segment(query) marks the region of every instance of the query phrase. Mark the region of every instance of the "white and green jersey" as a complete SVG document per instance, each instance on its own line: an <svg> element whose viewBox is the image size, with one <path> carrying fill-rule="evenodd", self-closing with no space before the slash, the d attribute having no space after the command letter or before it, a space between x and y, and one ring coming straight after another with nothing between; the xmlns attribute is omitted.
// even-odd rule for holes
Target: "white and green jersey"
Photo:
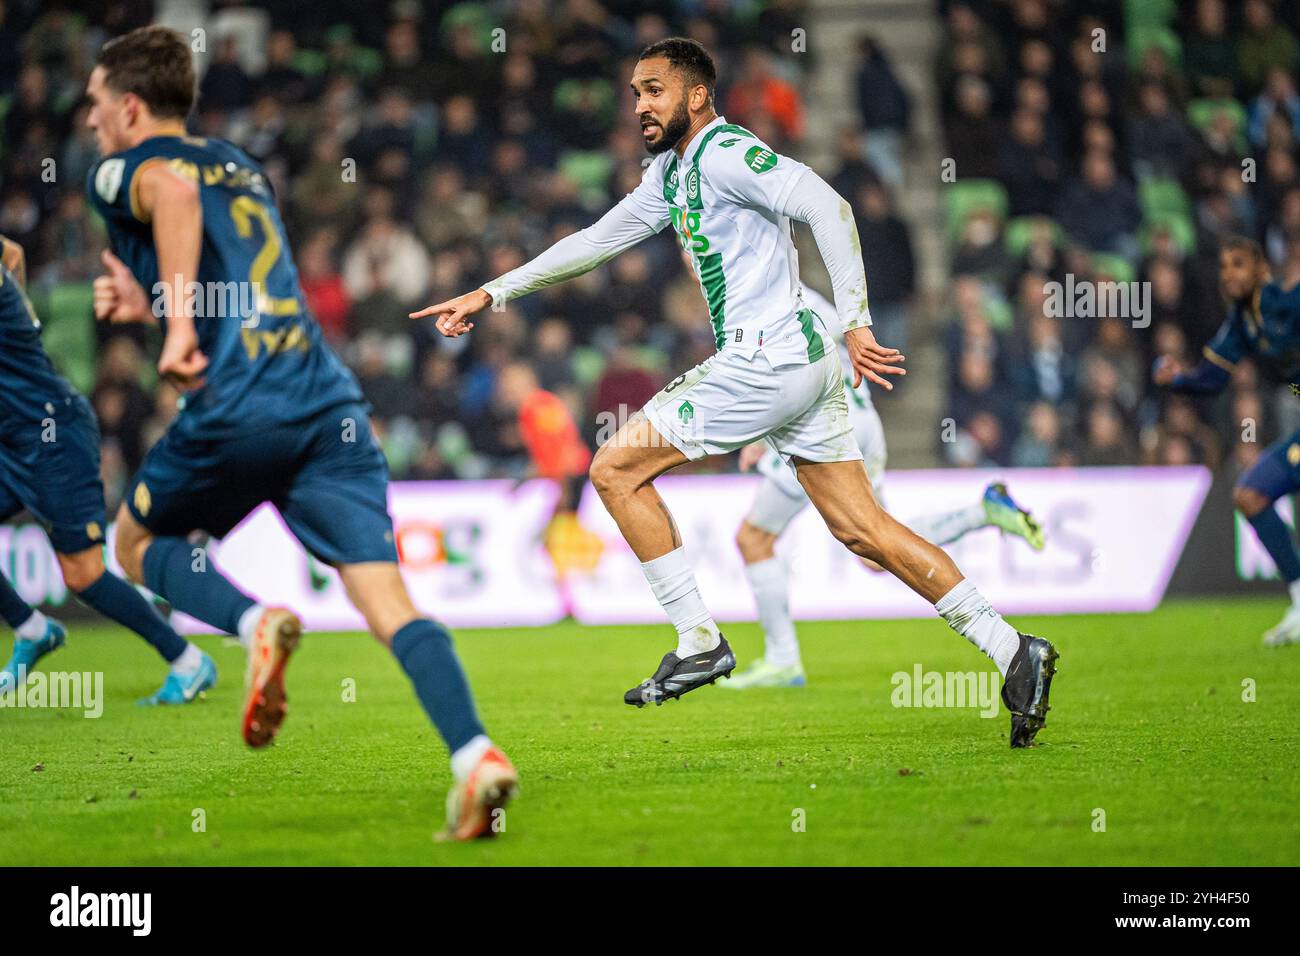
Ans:
<svg viewBox="0 0 1300 956"><path fill-rule="evenodd" d="M673 150L659 155L647 169L641 185L625 200L632 212L657 231L670 222L690 259L705 296L718 349L735 349L750 357L761 348L774 366L817 361L829 347L824 325L802 299L797 254L792 238L791 221L784 212L789 194L808 166L774 152L747 130L719 117L696 134L680 161Z"/></svg>
<svg viewBox="0 0 1300 956"><path fill-rule="evenodd" d="M860 248L850 206L804 164L777 154L748 131L717 117L693 136L680 159L674 149L658 155L647 168L639 185L595 224L561 240L529 262L482 287L499 303L583 274L671 224L689 255L706 300L717 348L748 358L761 350L772 366L818 362L832 347L824 320L806 303L799 278L798 257L792 238L792 220L808 222L830 275L838 317L837 331L871 325Z"/></svg>

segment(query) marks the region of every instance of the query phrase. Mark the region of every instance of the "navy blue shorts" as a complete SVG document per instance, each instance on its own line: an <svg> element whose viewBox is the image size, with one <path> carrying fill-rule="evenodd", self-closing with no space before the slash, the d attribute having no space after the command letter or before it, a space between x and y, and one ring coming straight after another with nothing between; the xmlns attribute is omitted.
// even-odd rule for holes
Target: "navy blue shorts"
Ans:
<svg viewBox="0 0 1300 956"><path fill-rule="evenodd" d="M0 522L25 508L44 526L55 552L72 555L104 542L105 506L100 474L100 437L97 423L88 401L81 395L46 404L47 419L6 424L0 431Z"/></svg>
<svg viewBox="0 0 1300 956"><path fill-rule="evenodd" d="M1252 467L1238 479L1237 485L1263 493L1271 502L1300 489L1300 429L1270 445Z"/></svg>
<svg viewBox="0 0 1300 956"><path fill-rule="evenodd" d="M154 535L182 537L199 530L221 539L263 501L277 507L290 530L314 557L333 565L382 561L393 562L397 559L391 520L387 510L388 464L370 429L366 408L358 403L332 407L303 422L274 426L246 435L211 440L171 428L148 453L124 502L137 521Z"/></svg>

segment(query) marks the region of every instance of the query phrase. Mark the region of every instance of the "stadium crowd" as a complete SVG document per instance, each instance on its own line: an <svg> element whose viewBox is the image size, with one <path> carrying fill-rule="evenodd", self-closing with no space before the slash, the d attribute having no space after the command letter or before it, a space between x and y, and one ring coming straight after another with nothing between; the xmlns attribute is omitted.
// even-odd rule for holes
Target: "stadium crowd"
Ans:
<svg viewBox="0 0 1300 956"><path fill-rule="evenodd" d="M200 40L206 60L193 132L233 139L265 166L276 188L309 304L331 341L359 375L395 478L523 476L537 471L536 439L578 428L585 446L714 348L703 301L668 232L585 277L518 301L467 338L445 341L406 312L481 284L595 218L640 180L644 149L623 88L637 50L674 31L701 39L718 57L720 112L797 157L806 136L806 79L816 53L789 56L791 30L803 22L806 0L746 3L723 0L526 0L501 6L393 0L367 10L345 1L214 2ZM952 280L943 330L950 379L946 414L959 428L937 448L951 466L1251 462L1261 444L1300 415L1300 401L1243 362L1226 397L1199 401L1158 395L1150 385L1151 360L1164 353L1194 360L1223 315L1216 289L1216 241L1237 231L1260 239L1277 271L1300 263L1300 97L1296 90L1299 2L967 0L939 4L945 27L936 73L945 141L957 179L944 187ZM92 9L59 0L0 0L0 230L26 246L32 286L56 359L92 398L103 428L105 485L112 500L176 409L176 396L152 375L150 329L95 327L83 291L98 272L104 232L84 201L84 176L96 158L81 96L90 61L103 40L158 17L166 2L110 0ZM912 103L881 48L863 36L854 70L856 125L841 130L828 180L854 205L880 340L906 349L916 284L910 229L896 210ZM1048 314L1049 287L1073 278L1150 282L1149 326L1124 318L1064 318ZM552 425L555 406L540 389L560 399L573 421Z"/></svg>
<svg viewBox="0 0 1300 956"><path fill-rule="evenodd" d="M1297 80L1300 3L1212 0L1074 3L1057 0L963 0L944 5L946 32L936 70L947 148L958 178L946 197L954 292L945 331L950 373L948 412L958 426L958 439L941 447L950 463L1020 465L1160 463L1249 466L1269 440L1300 425L1300 404L1288 383L1270 380L1248 361L1240 363L1224 396L1198 400L1159 393L1151 383L1152 361L1165 354L1194 365L1227 311L1217 291L1218 244L1236 233L1261 241L1276 277L1300 278L1300 181L1296 166L1300 115ZM1149 282L1149 299L1134 299L1119 317L1067 313L1051 295L1071 282Z"/></svg>

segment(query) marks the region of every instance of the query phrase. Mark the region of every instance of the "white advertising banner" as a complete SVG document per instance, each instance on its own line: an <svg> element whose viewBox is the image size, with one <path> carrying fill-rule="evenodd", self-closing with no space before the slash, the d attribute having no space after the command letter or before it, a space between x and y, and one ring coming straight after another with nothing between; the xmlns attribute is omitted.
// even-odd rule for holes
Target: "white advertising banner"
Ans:
<svg viewBox="0 0 1300 956"><path fill-rule="evenodd" d="M889 511L901 520L977 504L988 482L1006 480L1018 502L1042 520L1048 543L1038 554L1023 541L987 527L947 546L948 553L994 605L1007 614L1130 611L1149 611L1159 603L1212 480L1204 468L1147 468L899 471L887 474L884 493ZM789 565L791 611L797 619L833 619L915 617L933 615L932 607L888 574L870 571L831 537L819 515L810 506L797 516L778 543L778 553ZM756 613L733 538L749 508L759 479L747 476L661 478L655 485L674 514L706 604L719 620L753 620ZM600 535L607 546L597 573L573 582L574 617L588 624L663 620L632 555L596 495L588 487L579 511L583 524Z"/></svg>
<svg viewBox="0 0 1300 956"><path fill-rule="evenodd" d="M961 569L999 609L1008 614L1145 611L1159 604L1210 485L1210 475L1203 467L1078 469L899 471L886 476L886 506L901 520L977 504L987 483L1000 479L1044 524L1048 545L1041 554L989 527L946 547ZM664 622L636 561L592 488L586 487L579 508L579 521L596 539L590 570L572 571L562 585L542 542L557 499L557 489L548 481L394 482L389 501L406 580L418 607L454 627L547 625L569 615L586 624ZM335 572L310 560L272 508L263 505L210 551L210 557L235 583L260 600L294 607L312 630L362 630L362 620L348 602ZM934 613L929 605L887 574L869 571L830 536L817 513L807 507L781 537L777 552L791 567L791 611L801 619L923 617ZM676 518L706 602L719 620L753 620L756 614L733 538L761 479L751 475L665 477L655 483ZM68 599L47 541L37 527L0 527L0 567L27 600L59 605ZM178 613L177 627L202 631L202 626Z"/></svg>

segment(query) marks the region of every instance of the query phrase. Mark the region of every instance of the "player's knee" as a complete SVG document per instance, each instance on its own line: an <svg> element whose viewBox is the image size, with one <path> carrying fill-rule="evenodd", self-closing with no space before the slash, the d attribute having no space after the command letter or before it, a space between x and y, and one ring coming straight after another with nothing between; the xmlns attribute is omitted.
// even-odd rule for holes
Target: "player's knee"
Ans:
<svg viewBox="0 0 1300 956"><path fill-rule="evenodd" d="M594 457L589 470L589 477L593 486L602 499L630 492L630 471L619 460L617 455L602 448Z"/></svg>
<svg viewBox="0 0 1300 956"><path fill-rule="evenodd" d="M759 528L748 521L743 521L735 535L735 541L745 563L750 564L765 560L774 556L774 549L775 537L771 533Z"/></svg>
<svg viewBox="0 0 1300 956"><path fill-rule="evenodd" d="M1233 496L1234 505L1245 517L1250 518L1260 513L1273 503L1260 491L1244 486L1239 486L1234 489Z"/></svg>
<svg viewBox="0 0 1300 956"><path fill-rule="evenodd" d="M92 586L103 574L105 569L100 549L96 547L73 555L58 554L58 559L63 579L69 590L79 593Z"/></svg>

